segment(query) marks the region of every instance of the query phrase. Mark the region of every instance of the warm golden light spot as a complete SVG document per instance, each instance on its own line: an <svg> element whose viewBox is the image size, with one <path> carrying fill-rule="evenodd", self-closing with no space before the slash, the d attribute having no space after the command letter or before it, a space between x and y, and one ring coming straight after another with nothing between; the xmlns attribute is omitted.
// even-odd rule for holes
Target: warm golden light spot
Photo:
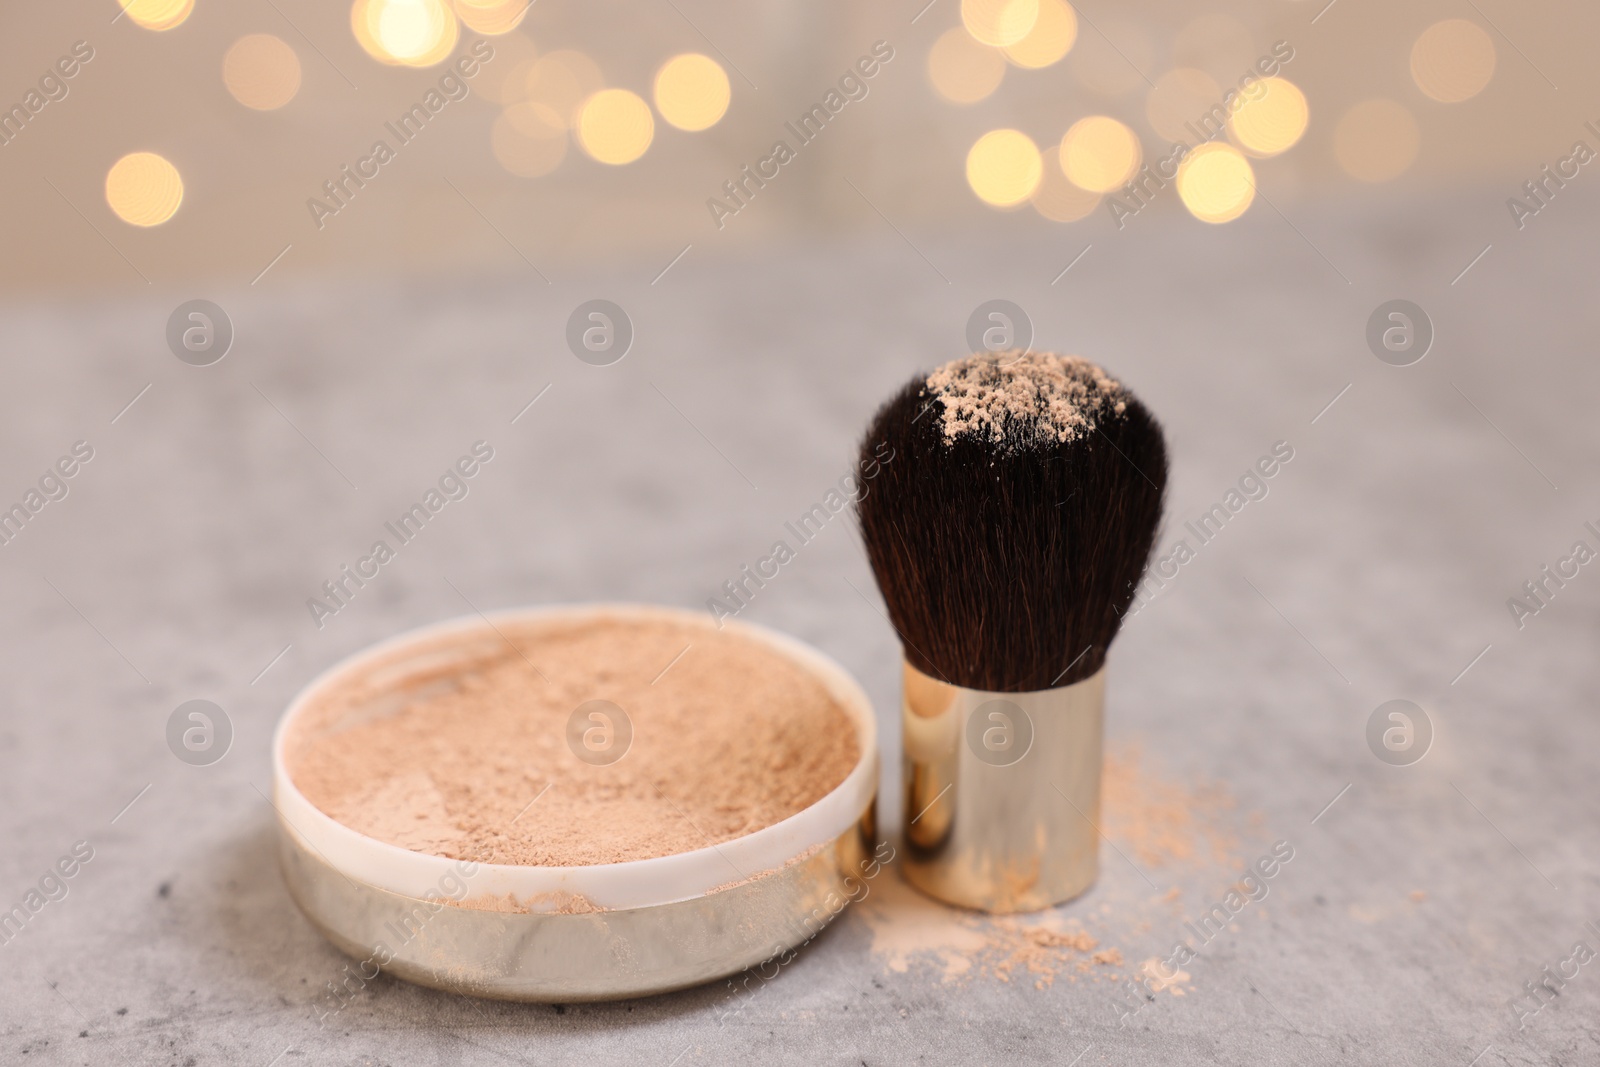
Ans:
<svg viewBox="0 0 1600 1067"><path fill-rule="evenodd" d="M397 62L386 53L377 39L374 28L375 23L374 10L375 0L353 0L350 18L352 32L361 48L371 57L392 65Z"/></svg>
<svg viewBox="0 0 1600 1067"><path fill-rule="evenodd" d="M731 87L727 74L716 61L705 55L691 53L676 56L666 62L656 74L653 93L657 109L669 124L686 131L704 130L716 124L726 112L731 98Z"/></svg>
<svg viewBox="0 0 1600 1067"><path fill-rule="evenodd" d="M440 0L355 0L352 10L352 28L361 46L374 58L388 64L421 67L432 66L446 59L457 45L459 28L453 11Z"/></svg>
<svg viewBox="0 0 1600 1067"><path fill-rule="evenodd" d="M491 131L491 146L496 159L507 172L522 177L538 177L553 172L566 157L567 137L564 120L545 105L526 102L511 105L496 120Z"/></svg>
<svg viewBox="0 0 1600 1067"><path fill-rule="evenodd" d="M240 38L228 50L223 59L223 79L230 93L239 103L256 110L272 110L282 107L293 99L301 85L301 67L295 51L280 38L267 34L253 34Z"/></svg>
<svg viewBox="0 0 1600 1067"><path fill-rule="evenodd" d="M1045 160L1041 182L1031 197L1033 207L1042 216L1056 222L1074 222L1086 217L1101 203L1101 194L1089 192L1071 182L1054 162Z"/></svg>
<svg viewBox="0 0 1600 1067"><path fill-rule="evenodd" d="M185 21L192 11L194 0L118 0L130 19L143 28L159 31L171 29Z"/></svg>
<svg viewBox="0 0 1600 1067"><path fill-rule="evenodd" d="M458 41L459 27L452 10L441 0L385 0L385 7L378 21L378 35L388 51L402 64L415 67L433 66L447 59L454 50Z"/></svg>
<svg viewBox="0 0 1600 1067"><path fill-rule="evenodd" d="M162 156L148 152L136 152L124 156L111 167L106 177L105 190L107 201L113 212L124 221L136 226L151 227L166 222L178 210L183 198L182 180L176 168Z"/></svg>
<svg viewBox="0 0 1600 1067"><path fill-rule="evenodd" d="M1060 163L1066 177L1081 188L1094 193L1106 192L1127 181L1138 169L1141 159L1141 146L1133 131L1120 122L1107 116L1089 116L1073 124L1063 137L1059 151Z"/></svg>
<svg viewBox="0 0 1600 1067"><path fill-rule="evenodd" d="M1475 96L1489 84L1496 66L1496 50L1491 36L1475 23L1462 19L1449 19L1432 24L1420 35L1411 50L1410 65L1412 76L1419 89L1433 100L1448 103L1460 102Z"/></svg>
<svg viewBox="0 0 1600 1067"><path fill-rule="evenodd" d="M999 48L1019 43L1030 33L1039 18L1040 0L961 0L961 16L965 27L972 36L982 43Z"/></svg>
<svg viewBox="0 0 1600 1067"><path fill-rule="evenodd" d="M471 29L485 35L496 36L506 34L519 25L532 5L526 0L455 0L455 12L462 22Z"/></svg>
<svg viewBox="0 0 1600 1067"><path fill-rule="evenodd" d="M1060 60L1072 49L1077 37L1078 25L1075 10L1064 0L1041 0L1035 25L1021 41L1004 48L1004 54L1013 64L1026 69L1037 69L1049 66Z"/></svg>
<svg viewBox="0 0 1600 1067"><path fill-rule="evenodd" d="M579 109L576 129L579 142L590 156L600 162L615 165L628 164L643 155L653 140L654 120L648 104L638 95L625 89L603 89L588 98Z"/></svg>
<svg viewBox="0 0 1600 1067"><path fill-rule="evenodd" d="M1206 138L1194 129L1222 99L1223 91L1210 75L1196 68L1179 68L1166 73L1157 79L1146 100L1146 117L1157 133L1168 141L1189 144Z"/></svg>
<svg viewBox="0 0 1600 1067"><path fill-rule="evenodd" d="M603 77L597 64L585 54L572 50L557 50L539 58L529 70L524 85L523 99L543 104L558 114L569 127L575 125L579 107L604 86Z"/></svg>
<svg viewBox="0 0 1600 1067"><path fill-rule="evenodd" d="M941 35L930 50L927 69L929 78L936 92L947 101L959 104L971 104L986 98L1000 85L1006 70L1006 60L1001 52L977 40L964 27L955 27Z"/></svg>
<svg viewBox="0 0 1600 1067"><path fill-rule="evenodd" d="M1213 142L1200 146L1185 156L1178 169L1176 185L1179 196L1185 206L1196 218L1209 223L1223 223L1239 217L1248 209L1255 195L1253 170L1248 159L1231 145Z"/></svg>
<svg viewBox="0 0 1600 1067"><path fill-rule="evenodd" d="M1363 181L1375 183L1391 180L1409 168L1419 152L1420 134L1416 120L1406 108L1391 100L1379 98L1357 104L1344 114L1337 125L1334 137L1335 154L1341 167L1351 176Z"/></svg>
<svg viewBox="0 0 1600 1067"><path fill-rule="evenodd" d="M966 163L966 174L970 187L983 202L998 207L1013 207L1028 199L1041 183L1043 171L1043 161L1039 150L1030 137L1014 129L999 129L985 134L970 149Z"/></svg>
<svg viewBox="0 0 1600 1067"><path fill-rule="evenodd" d="M1307 129L1308 107L1303 91L1284 78L1272 77L1259 80L1240 96L1241 103L1229 121L1228 130L1233 141L1248 153L1261 157L1276 156L1296 144Z"/></svg>

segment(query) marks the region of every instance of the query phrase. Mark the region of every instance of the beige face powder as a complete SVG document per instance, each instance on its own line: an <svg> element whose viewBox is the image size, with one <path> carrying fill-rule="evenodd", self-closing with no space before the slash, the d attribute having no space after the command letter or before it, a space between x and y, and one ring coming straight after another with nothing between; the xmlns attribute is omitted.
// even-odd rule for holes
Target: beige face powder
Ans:
<svg viewBox="0 0 1600 1067"><path fill-rule="evenodd" d="M596 620L488 625L373 663L305 708L286 739L285 756L292 782L317 809L360 833L414 851L504 864L578 866L648 859L712 846L777 823L816 802L844 781L860 758L855 728L847 713L819 679L772 647L736 632L661 619ZM581 742L568 742L573 711L593 700L605 700L625 713L632 735L621 757L607 764L616 749L580 758ZM626 726L606 735L602 720L583 720L580 729L601 728L590 737L621 746Z"/></svg>
<svg viewBox="0 0 1600 1067"><path fill-rule="evenodd" d="M1092 432L1101 418L1124 412L1129 394L1097 365L1079 356L1013 351L978 354L944 364L926 378L926 393L942 402L942 429L947 442L969 435L996 444L1019 440L1046 443L1065 443Z"/></svg>

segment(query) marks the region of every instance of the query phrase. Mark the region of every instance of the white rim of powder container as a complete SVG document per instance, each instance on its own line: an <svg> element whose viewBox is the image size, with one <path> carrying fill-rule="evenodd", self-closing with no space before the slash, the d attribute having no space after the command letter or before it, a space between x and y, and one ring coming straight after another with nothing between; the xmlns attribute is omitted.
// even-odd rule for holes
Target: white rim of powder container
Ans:
<svg viewBox="0 0 1600 1067"><path fill-rule="evenodd" d="M288 770L284 750L299 715L327 693L381 661L393 661L410 648L438 653L441 640L460 635L482 636L487 625L586 623L608 619L626 622L663 621L715 632L718 626L703 613L677 608L630 604L592 604L517 609L462 617L409 631L350 656L322 673L295 697L281 719L273 743L274 799L284 833L348 879L401 896L419 899L446 896L465 902L510 896L535 915L569 909L574 896L603 910L637 909L694 899L738 881L735 869L756 880L840 839L868 814L877 790L879 767L876 723L868 697L854 679L835 661L801 641L753 623L724 619L722 626L789 659L820 681L848 715L856 730L860 758L844 781L814 804L773 825L717 845L656 858L603 865L559 867L472 863L463 875L463 861L412 851L365 835L324 814L299 791ZM466 895L450 891L464 882Z"/></svg>

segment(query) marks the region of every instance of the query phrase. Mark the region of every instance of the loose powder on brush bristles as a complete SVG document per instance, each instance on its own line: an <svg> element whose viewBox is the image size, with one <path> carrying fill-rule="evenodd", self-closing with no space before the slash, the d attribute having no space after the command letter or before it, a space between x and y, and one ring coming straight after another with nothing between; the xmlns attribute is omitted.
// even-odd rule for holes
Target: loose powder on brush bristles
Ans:
<svg viewBox="0 0 1600 1067"><path fill-rule="evenodd" d="M1094 363L1081 357L1014 350L981 354L946 363L926 378L926 395L941 401L943 434L947 442L965 434L1000 443L1030 444L1039 442L1066 443L1095 430L1098 419L1125 412L1127 396L1121 385Z"/></svg>
<svg viewBox="0 0 1600 1067"><path fill-rule="evenodd" d="M363 671L306 707L286 741L287 765L296 787L325 814L361 833L413 851L506 864L574 866L641 860L708 847L772 825L818 801L843 781L860 757L855 725L821 680L775 650L748 636L668 621L621 619L508 626L446 638L420 654L414 647ZM596 698L616 704L631 720L632 738L625 755L610 765L591 765L568 748L568 719L579 705Z"/></svg>

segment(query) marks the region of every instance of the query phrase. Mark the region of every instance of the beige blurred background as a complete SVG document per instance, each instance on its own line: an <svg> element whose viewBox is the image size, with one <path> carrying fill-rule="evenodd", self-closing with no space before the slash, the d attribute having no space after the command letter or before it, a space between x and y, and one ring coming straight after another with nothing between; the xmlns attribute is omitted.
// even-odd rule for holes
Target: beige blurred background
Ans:
<svg viewBox="0 0 1600 1067"><path fill-rule="evenodd" d="M192 280L269 284L362 271L512 270L553 276L619 262L663 265L689 244L731 251L889 223L908 234L997 235L1044 228L1114 230L1117 214L1098 190L1171 155L1171 143L1277 48L1280 82L1258 85L1183 183L1156 196L1139 224L1177 228L1275 208L1290 217L1306 201L1474 192L1487 215L1587 138L1600 80L1588 51L1600 36L1600 10L1589 4L1514 5L1503 0L1386 4L1368 0L1063 3L1058 0L909 0L892 3L666 0L585 3L459 0L142 0L14 6L0 49L0 106L12 109L0 155L4 282L15 290L127 289ZM787 129L881 41L894 54L806 146ZM719 228L707 201L782 138L797 156ZM479 41L494 54L403 147L385 127L448 79ZM319 228L307 203L383 138L396 156ZM56 72L76 47L94 54L67 79ZM667 61L688 54L671 76L656 84ZM1064 155L1062 137L1075 128L1080 140Z"/></svg>

